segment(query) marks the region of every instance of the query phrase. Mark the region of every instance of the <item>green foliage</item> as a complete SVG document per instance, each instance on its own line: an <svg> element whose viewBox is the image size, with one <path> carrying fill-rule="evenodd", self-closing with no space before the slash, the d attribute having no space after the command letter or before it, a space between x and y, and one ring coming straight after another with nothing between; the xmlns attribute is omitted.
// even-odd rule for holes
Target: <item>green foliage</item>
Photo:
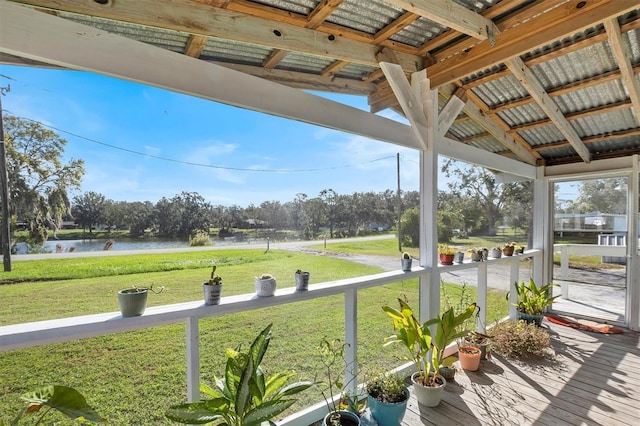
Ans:
<svg viewBox="0 0 640 426"><path fill-rule="evenodd" d="M210 246L211 242L210 237L208 232L198 231L193 236L189 236L189 246L191 247L195 247Z"/></svg>
<svg viewBox="0 0 640 426"><path fill-rule="evenodd" d="M300 393L315 384L309 381L286 384L296 374L292 372L280 372L266 376L261 364L271 339L271 323L256 338L246 352L240 346L235 349L227 349L226 354L227 359L224 378L216 378L214 388L201 383L200 392L211 398L200 402L175 405L169 408L165 414L168 419L185 424L203 424L214 422L231 426L258 426L265 422L274 425L271 419L284 411L297 401L290 396Z"/></svg>
<svg viewBox="0 0 640 426"><path fill-rule="evenodd" d="M398 299L400 306L399 311L385 304L382 308L393 321L395 333L387 338L385 344L402 343L409 352L411 360L425 383L435 387L440 366L450 366L455 360L455 354L445 359L444 354L446 347L457 339L467 335L470 330L460 327L476 313L476 304L472 303L466 310L456 315L451 308L444 312L441 317L432 318L421 325L411 307L403 299ZM435 335L430 330L431 326L435 326ZM429 360L427 356L429 349L432 353Z"/></svg>
<svg viewBox="0 0 640 426"><path fill-rule="evenodd" d="M492 349L501 354L509 358L520 358L530 356L534 356L545 357L549 355L550 340L549 333L544 329L532 323L528 323L523 320L518 321L508 320L499 323L491 329L492 335Z"/></svg>
<svg viewBox="0 0 640 426"><path fill-rule="evenodd" d="M83 420L93 422L106 422L95 410L88 405L84 396L74 388L57 385L49 385L27 393L20 397L27 403L27 407L22 410L11 423L6 423L6 426L17 426L22 417L29 414L41 413L35 424L37 425L42 423L44 417L53 410L57 410L66 416L72 419ZM4 421L0 418L0 426L5 426ZM41 409L45 412L40 413Z"/></svg>
<svg viewBox="0 0 640 426"><path fill-rule="evenodd" d="M347 374L354 376L358 365L347 362L345 352L348 344L338 339L329 340L324 337L317 348L320 361L323 367L323 372L325 376L325 380L319 381L316 374L316 379L320 386L320 391L330 413L334 413L339 410L346 410L358 413L362 407L359 404L357 395L352 395L349 386L352 383L343 381ZM333 396L339 393L340 397L336 402ZM332 416L331 421L333 425L336 421L336 418Z"/></svg>
<svg viewBox="0 0 640 426"><path fill-rule="evenodd" d="M32 244L41 245L46 235L46 227L51 226L54 230L60 227L63 215L69 210L68 191L79 187L85 171L83 160L70 159L67 163L63 163L65 146L67 142L54 132L46 128L40 123L6 114L3 120L6 144L6 154L8 178L8 184L10 191L10 215L28 224L29 235L27 241Z"/></svg>
<svg viewBox="0 0 640 426"><path fill-rule="evenodd" d="M514 305L520 312L532 315L539 315L543 314L546 307L551 306L554 300L561 295L552 296L553 283L549 283L541 287L537 287L532 277L527 285L523 280L521 283L515 282L515 286L517 295L517 301ZM507 293L506 297L508 301L509 293Z"/></svg>
<svg viewBox="0 0 640 426"><path fill-rule="evenodd" d="M368 394L373 398L382 402L389 403L396 403L401 402L407 399L408 393L405 392L406 387L403 376L396 374L384 372L378 372L371 375L371 377L366 383L365 387Z"/></svg>
<svg viewBox="0 0 640 426"><path fill-rule="evenodd" d="M401 218L401 233L403 237L403 244L412 247L419 247L419 236L420 238L419 229L419 210L418 206L413 208L407 209Z"/></svg>
<svg viewBox="0 0 640 426"><path fill-rule="evenodd" d="M218 285L222 283L222 277L216 274L217 266L216 264L212 265L212 269L208 283L210 285Z"/></svg>

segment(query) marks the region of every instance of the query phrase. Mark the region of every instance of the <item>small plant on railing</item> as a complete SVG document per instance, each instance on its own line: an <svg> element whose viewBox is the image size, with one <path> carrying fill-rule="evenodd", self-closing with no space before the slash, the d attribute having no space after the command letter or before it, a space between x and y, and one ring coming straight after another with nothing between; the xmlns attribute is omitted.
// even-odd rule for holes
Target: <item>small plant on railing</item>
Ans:
<svg viewBox="0 0 640 426"><path fill-rule="evenodd" d="M35 423L35 425L43 424L43 418L49 413L55 410L72 419L81 421L100 422L107 422L95 410L88 405L85 398L80 392L73 388L59 385L48 385L20 396L28 405L9 423L4 422L4 420L0 419L0 426L17 426L24 415L38 413L41 414Z"/></svg>
<svg viewBox="0 0 640 426"><path fill-rule="evenodd" d="M262 360L270 343L272 323L256 336L248 350L243 350L241 346L234 349L227 349L225 374L223 378L215 378L215 386L211 387L205 384L200 384L200 392L212 399L172 406L165 414L168 419L185 424L204 424L208 423L238 426L249 425L274 424L271 420L296 402L291 396L299 393L316 384L309 381L286 384L296 373L290 372L276 372L267 377L262 367Z"/></svg>

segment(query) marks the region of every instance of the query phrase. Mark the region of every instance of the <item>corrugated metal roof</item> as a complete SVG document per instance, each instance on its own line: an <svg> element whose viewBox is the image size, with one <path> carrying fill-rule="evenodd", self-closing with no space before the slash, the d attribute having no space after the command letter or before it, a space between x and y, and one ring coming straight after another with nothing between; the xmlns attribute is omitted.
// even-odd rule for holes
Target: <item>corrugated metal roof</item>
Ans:
<svg viewBox="0 0 640 426"><path fill-rule="evenodd" d="M596 21L591 27L533 49L520 56L578 134L587 141L593 137L640 128L639 112L631 106L629 89L619 74L619 66L601 22ZM535 149L554 143L554 149L541 149L537 152L546 160L557 160L570 157L575 161L576 151L568 145L561 147L558 143L566 143L565 138L523 86L508 70L502 62L461 74L453 84L472 91L479 101L478 106L483 110L489 108L487 119L496 119L502 128L509 127ZM101 17L87 15L91 7L80 8L75 12L60 10L56 13L61 17L178 53L183 54L192 35L188 22L173 22L172 28L160 28L164 21L158 19L158 26L150 26L147 18L136 21L138 16L120 11L121 19L112 18L114 10L121 6L114 2ZM325 27L337 29L335 35L370 50L375 34L409 12L379 0L344 0L326 14ZM461 42L455 55L443 60L457 61L457 54L466 52L470 46L481 42L455 32L443 24L418 16L411 23L388 37L405 56L429 43L430 55ZM327 31L319 27L315 30L306 28L307 17L320 7L333 7L333 3L316 0L245 0L239 3L232 0L224 4L234 14L245 13L269 26L270 20L299 26L309 31ZM263 64L279 47L269 45L269 41L258 38L248 42L209 36L199 58L203 60L254 66L244 71L279 79L275 74L262 72ZM341 61L345 52L335 56L320 49L314 55L291 50L275 66L274 72L281 70L296 72L295 87L313 87L316 78L339 57ZM494 23L515 13L524 13L523 17L512 21L513 31L537 17L525 15L528 6L541 4L535 0L504 2L497 0L452 0L468 9L481 13L495 5L501 8L499 13L493 13ZM475 146L494 152L504 153L505 147L479 124L467 119L458 121L450 128L450 134ZM634 67L640 66L640 6L618 18L622 31L622 42L628 50L629 60ZM335 77L379 84L385 80L378 67L362 64L360 60L355 60L336 70ZM617 147L623 151L636 149L640 141L640 136L618 137L586 145L594 153L609 153ZM171 0L171 8L215 8L213 4ZM383 84L376 94L386 108L393 99ZM379 51L390 44L384 40L376 46ZM73 3L59 2L63 6L72 8ZM439 103L441 109L447 100L441 97ZM493 114L490 109L498 107L500 112ZM57 9L58 3L52 2L51 9ZM342 81L337 90L345 90ZM549 6L557 6L557 2L550 1ZM445 33L454 37L439 37ZM359 86L354 92L363 93ZM174 30L182 25L183 31ZM638 72L634 77L640 82Z"/></svg>

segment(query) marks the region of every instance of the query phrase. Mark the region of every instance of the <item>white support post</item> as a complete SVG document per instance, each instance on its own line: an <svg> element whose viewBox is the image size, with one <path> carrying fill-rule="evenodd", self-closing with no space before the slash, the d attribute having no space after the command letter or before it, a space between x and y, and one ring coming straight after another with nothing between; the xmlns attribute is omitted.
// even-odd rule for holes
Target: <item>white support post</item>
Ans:
<svg viewBox="0 0 640 426"><path fill-rule="evenodd" d="M345 357L347 368L345 372L344 383L347 383L348 391L354 397L357 393L358 386L357 379L358 370L357 372L357 289L350 288L345 291L345 342L347 345L345 349Z"/></svg>
<svg viewBox="0 0 640 426"><path fill-rule="evenodd" d="M515 287L515 283L520 281L519 280L520 259L517 256L513 256L511 260L510 267L510 274L509 297L509 319L515 320L517 315L515 305L517 301L517 296Z"/></svg>
<svg viewBox="0 0 640 426"><path fill-rule="evenodd" d="M487 262L482 262L478 264L477 273L477 304L480 308L477 327L477 331L481 333L486 333L487 295Z"/></svg>
<svg viewBox="0 0 640 426"><path fill-rule="evenodd" d="M534 181L533 200L533 248L542 251L543 256L534 256L534 264L533 277L538 286L545 285L552 281L553 269L553 248L551 234L552 227L550 210L552 194L550 190L550 186L549 179L544 176L544 167L537 167L537 175Z"/></svg>
<svg viewBox="0 0 640 426"><path fill-rule="evenodd" d="M639 198L640 184L640 156L637 154L633 156L633 162L632 173L629 180L628 189L628 219L627 258L627 287L626 318L628 327L632 330L639 331L640 327L640 259L638 255L639 221L640 202Z"/></svg>
<svg viewBox="0 0 640 426"><path fill-rule="evenodd" d="M437 212L438 178L438 156L434 149L435 128L438 122L438 95L437 90L432 90L425 69L412 74L411 86L416 99L420 100L423 113L426 119L426 136L427 146L420 152L420 260L421 266L433 269L431 273L420 277L420 320L424 321L439 315L440 307L440 275L437 269L437 227L436 216Z"/></svg>
<svg viewBox="0 0 640 426"><path fill-rule="evenodd" d="M561 248L561 297L564 299L569 300L569 284L568 280L569 270L569 255L570 247L566 245L562 245Z"/></svg>
<svg viewBox="0 0 640 426"><path fill-rule="evenodd" d="M196 402L200 400L199 381L200 383L199 372L199 325L198 318L192 316L186 319L186 338L187 386L187 398L188 402Z"/></svg>

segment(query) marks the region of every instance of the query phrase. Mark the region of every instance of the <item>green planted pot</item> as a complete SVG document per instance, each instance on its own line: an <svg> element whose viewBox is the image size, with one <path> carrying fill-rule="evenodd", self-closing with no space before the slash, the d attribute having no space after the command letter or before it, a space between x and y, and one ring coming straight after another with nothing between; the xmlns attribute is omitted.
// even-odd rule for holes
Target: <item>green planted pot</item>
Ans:
<svg viewBox="0 0 640 426"><path fill-rule="evenodd" d="M403 391L405 398L403 401L392 403L381 401L369 395L367 403L372 415L379 425L384 426L400 426L403 418L406 411L407 403L409 399L409 391L406 387Z"/></svg>
<svg viewBox="0 0 640 426"><path fill-rule="evenodd" d="M120 310L123 317L128 317L139 316L143 314L146 308L148 292L148 289L141 289L132 288L118 291L118 301Z"/></svg>
<svg viewBox="0 0 640 426"><path fill-rule="evenodd" d="M543 318L543 314L538 315L534 315L525 313L518 311L517 314L517 319L520 320L524 320L524 321L529 323L533 323L540 327Z"/></svg>

